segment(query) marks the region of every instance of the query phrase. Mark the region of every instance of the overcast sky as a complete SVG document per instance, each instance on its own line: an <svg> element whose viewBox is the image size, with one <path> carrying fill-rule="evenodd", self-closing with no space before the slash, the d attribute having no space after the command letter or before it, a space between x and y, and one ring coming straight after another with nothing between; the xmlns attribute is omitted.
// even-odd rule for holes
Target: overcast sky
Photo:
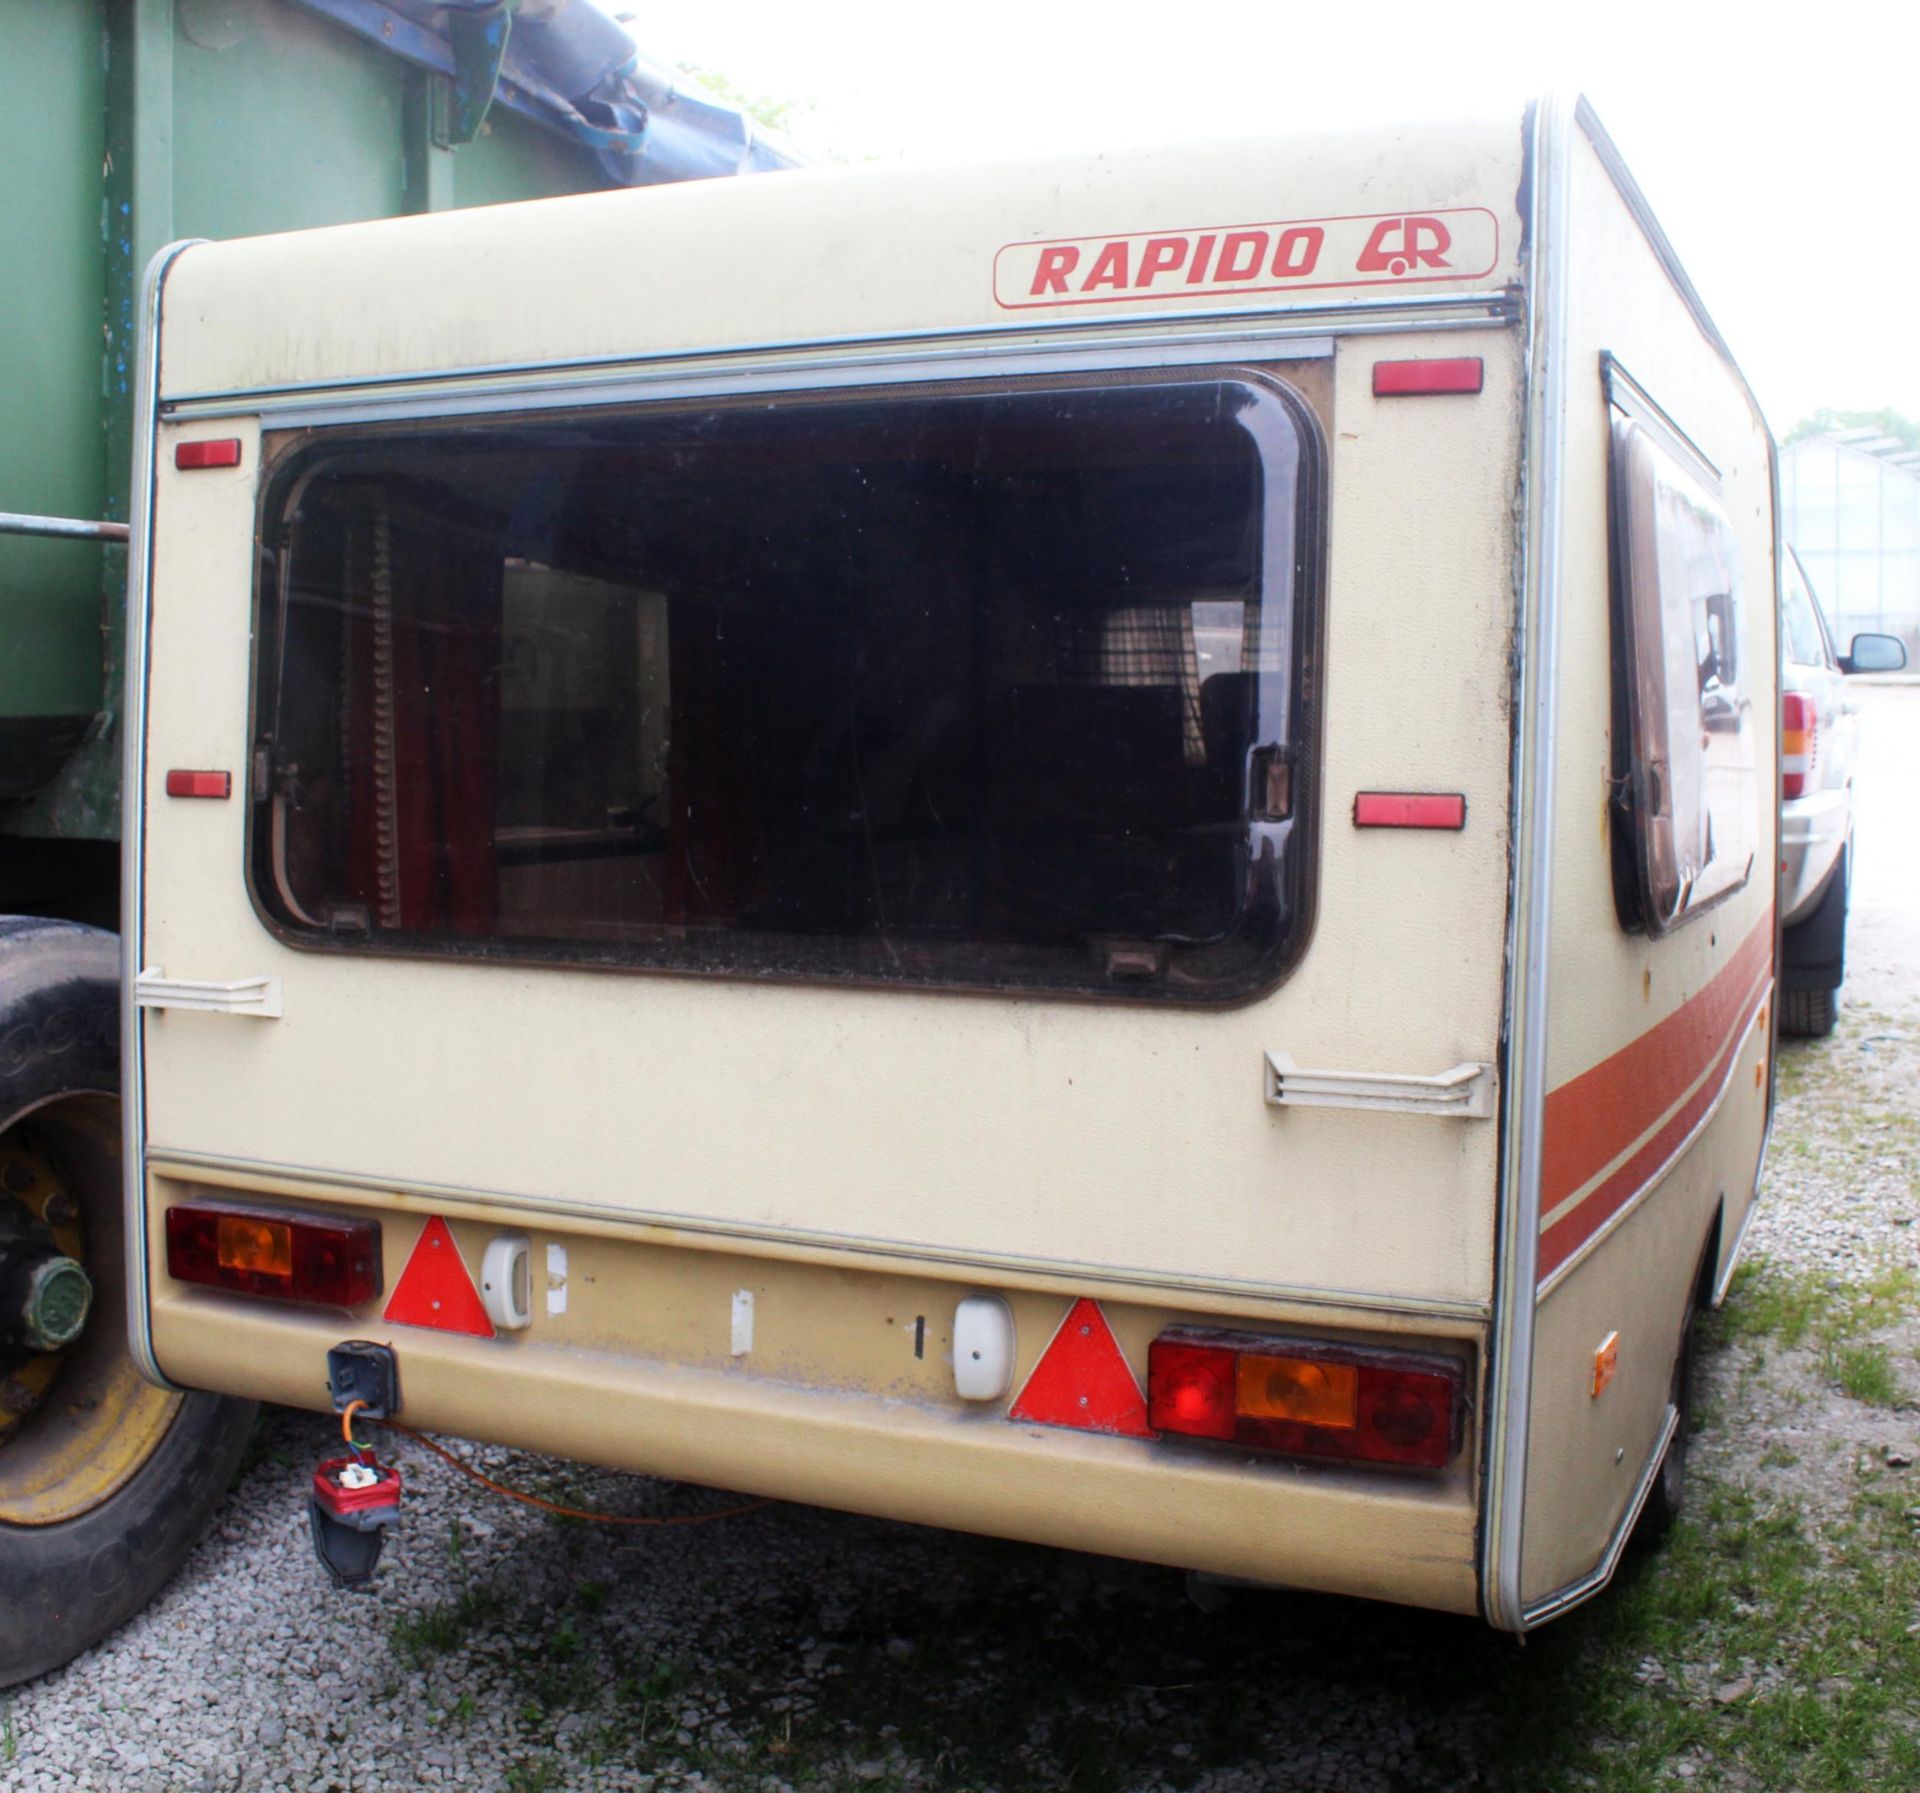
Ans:
<svg viewBox="0 0 1920 1793"><path fill-rule="evenodd" d="M1451 6L1395 0L1141 6L1130 1L980 0L955 8L892 0L609 0L653 59L713 67L749 91L808 105L795 139L811 153L950 161L1198 137L1239 137L1486 111L1553 88L1586 92L1622 149L1780 434L1814 407L1894 407L1920 419L1920 3L1817 0L1792 7L1637 0L1458 0Z"/></svg>

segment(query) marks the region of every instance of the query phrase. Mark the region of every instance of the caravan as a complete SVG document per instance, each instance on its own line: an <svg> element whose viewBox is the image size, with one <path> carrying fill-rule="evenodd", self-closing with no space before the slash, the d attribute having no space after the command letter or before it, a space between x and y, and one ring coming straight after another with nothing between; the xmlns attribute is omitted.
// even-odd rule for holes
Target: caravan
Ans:
<svg viewBox="0 0 1920 1793"><path fill-rule="evenodd" d="M128 1226L135 1354L165 1384L325 1408L330 1351L356 1339L387 1353L411 1424L732 1489L1535 1626L1604 1585L1631 1533L1666 1523L1682 1492L1692 1318L1726 1286L1753 1203L1770 1108L1776 936L1776 538L1772 444L1750 392L1615 150L1583 104L1441 126L970 168L803 171L168 250L151 271L127 716Z"/></svg>

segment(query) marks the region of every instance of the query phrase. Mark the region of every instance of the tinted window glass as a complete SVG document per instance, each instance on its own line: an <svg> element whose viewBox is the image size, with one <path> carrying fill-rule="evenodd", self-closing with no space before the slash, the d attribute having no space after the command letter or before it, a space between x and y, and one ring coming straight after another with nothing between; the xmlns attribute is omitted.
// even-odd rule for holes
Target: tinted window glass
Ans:
<svg viewBox="0 0 1920 1793"><path fill-rule="evenodd" d="M1757 795L1750 672L1745 663L1746 621L1738 544L1709 474L1660 432L1616 412L1614 490L1621 662L1616 671L1625 711L1616 784L1616 811L1633 900L1627 920L1662 934L1746 882L1755 853Z"/></svg>
<svg viewBox="0 0 1920 1793"><path fill-rule="evenodd" d="M260 900L294 934L348 947L602 960L680 970L1196 997L1239 995L1279 975L1301 928L1299 698L1313 475L1298 401L1263 379L1232 377L906 391L534 418L323 437L288 456L268 489L253 871Z"/></svg>
<svg viewBox="0 0 1920 1793"><path fill-rule="evenodd" d="M1785 657L1798 665L1820 667L1828 664L1827 648L1811 594L1794 556L1789 552L1782 560L1782 632Z"/></svg>

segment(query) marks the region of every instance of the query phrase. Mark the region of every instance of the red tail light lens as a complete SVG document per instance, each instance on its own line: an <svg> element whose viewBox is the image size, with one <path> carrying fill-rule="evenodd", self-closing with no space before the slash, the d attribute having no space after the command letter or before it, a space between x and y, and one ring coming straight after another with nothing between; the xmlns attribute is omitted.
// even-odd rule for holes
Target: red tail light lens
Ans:
<svg viewBox="0 0 1920 1793"><path fill-rule="evenodd" d="M1155 1429L1204 1438L1233 1439L1237 1422L1237 1362L1232 1352L1170 1332L1153 1341L1149 1355L1149 1425Z"/></svg>
<svg viewBox="0 0 1920 1793"><path fill-rule="evenodd" d="M1464 1414L1462 1365L1452 1359L1254 1335L1181 1328L1164 1333L1149 1347L1149 1423L1158 1431L1280 1453L1429 1468L1443 1468L1458 1446Z"/></svg>
<svg viewBox="0 0 1920 1793"><path fill-rule="evenodd" d="M213 1204L189 1204L169 1207L166 1216L168 1274L179 1281L243 1294L295 1302L354 1308L381 1294L380 1229L377 1221Z"/></svg>
<svg viewBox="0 0 1920 1793"><path fill-rule="evenodd" d="M1790 692L1782 696L1782 729L1781 752L1783 798L1791 799L1803 796L1816 762L1817 746L1817 709L1813 700L1805 694Z"/></svg>

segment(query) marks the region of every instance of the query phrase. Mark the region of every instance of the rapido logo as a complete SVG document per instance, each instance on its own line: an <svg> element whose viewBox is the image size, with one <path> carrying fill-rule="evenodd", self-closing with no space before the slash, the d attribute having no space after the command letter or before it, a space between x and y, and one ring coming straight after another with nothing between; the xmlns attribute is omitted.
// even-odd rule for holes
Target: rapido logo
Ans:
<svg viewBox="0 0 1920 1793"><path fill-rule="evenodd" d="M1014 244L1001 248L994 262L994 295L1000 307L1010 309L1334 287L1478 279L1492 272L1498 261L1498 225L1493 213L1483 208L1445 208L1426 212L1341 217Z"/></svg>

